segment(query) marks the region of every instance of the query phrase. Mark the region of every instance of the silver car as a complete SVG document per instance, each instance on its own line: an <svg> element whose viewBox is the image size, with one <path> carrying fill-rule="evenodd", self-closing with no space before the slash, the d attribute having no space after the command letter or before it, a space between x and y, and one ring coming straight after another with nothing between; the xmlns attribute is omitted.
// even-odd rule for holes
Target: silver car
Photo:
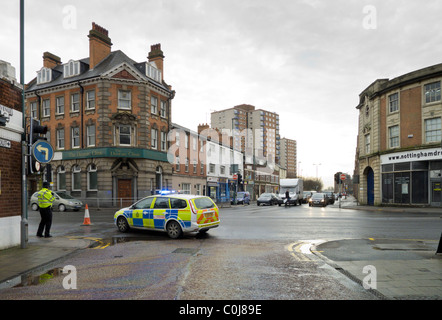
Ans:
<svg viewBox="0 0 442 320"><path fill-rule="evenodd" d="M63 212L67 210L71 210L78 211L80 210L83 204L80 200L76 199L64 192L58 192L52 191L53 195L54 193L55 200L53 203L53 208L58 211ZM35 192L31 197L30 201L30 205L33 211L39 211L38 200L38 192Z"/></svg>

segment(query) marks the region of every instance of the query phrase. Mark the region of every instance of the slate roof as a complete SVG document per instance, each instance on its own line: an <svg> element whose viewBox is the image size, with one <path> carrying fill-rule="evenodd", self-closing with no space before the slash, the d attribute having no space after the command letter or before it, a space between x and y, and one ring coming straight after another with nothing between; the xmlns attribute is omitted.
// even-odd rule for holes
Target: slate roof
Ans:
<svg viewBox="0 0 442 320"><path fill-rule="evenodd" d="M160 83L146 76L145 71L145 62L138 63L130 58L120 50L117 50L112 52L96 66L93 70L89 69L89 58L80 59L80 75L67 78L63 78L63 64L57 66L52 69L52 81L47 83L37 84L36 77L28 84L27 92L44 89L66 84L73 83L83 80L99 77L111 71L115 68L123 63L125 63L132 67L142 79L164 90L171 92L171 91L165 82Z"/></svg>

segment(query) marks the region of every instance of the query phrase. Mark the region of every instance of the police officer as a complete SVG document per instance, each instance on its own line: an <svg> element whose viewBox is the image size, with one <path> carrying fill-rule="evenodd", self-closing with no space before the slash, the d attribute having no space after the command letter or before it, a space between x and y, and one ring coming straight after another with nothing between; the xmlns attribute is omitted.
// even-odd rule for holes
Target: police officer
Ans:
<svg viewBox="0 0 442 320"><path fill-rule="evenodd" d="M39 225L37 233L37 237L43 237L43 230L44 232L44 237L47 238L52 237L50 234L50 230L52 223L52 203L54 202L55 198L49 188L50 187L49 182L44 181L43 184L43 188L39 191L38 196L38 204L40 209L41 221Z"/></svg>

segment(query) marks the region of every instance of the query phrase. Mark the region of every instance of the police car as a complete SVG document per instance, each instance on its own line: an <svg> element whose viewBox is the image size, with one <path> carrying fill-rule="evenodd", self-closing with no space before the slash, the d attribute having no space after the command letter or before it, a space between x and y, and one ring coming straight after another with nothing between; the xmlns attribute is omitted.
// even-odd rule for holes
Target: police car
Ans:
<svg viewBox="0 0 442 320"><path fill-rule="evenodd" d="M155 195L144 198L133 204L129 207L121 209L114 214L114 221L117 227L120 232L126 232L133 228L156 230L167 232L170 238L176 239L188 232L198 232L203 233L212 228L218 227L220 223L218 206L209 197L203 196L174 194L172 195Z"/></svg>

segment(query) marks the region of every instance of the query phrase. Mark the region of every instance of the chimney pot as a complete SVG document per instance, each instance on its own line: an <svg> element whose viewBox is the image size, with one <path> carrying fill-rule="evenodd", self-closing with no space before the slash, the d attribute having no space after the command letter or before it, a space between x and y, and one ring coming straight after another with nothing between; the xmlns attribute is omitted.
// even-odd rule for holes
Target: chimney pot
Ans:
<svg viewBox="0 0 442 320"><path fill-rule="evenodd" d="M49 52L44 52L43 55L43 66L51 69L61 64L61 58Z"/></svg>
<svg viewBox="0 0 442 320"><path fill-rule="evenodd" d="M108 56L111 52L111 47L112 45L111 40L108 35L108 30L104 28L93 22L92 24L92 28L89 32L89 45L90 57L89 66L91 70L99 63Z"/></svg>
<svg viewBox="0 0 442 320"><path fill-rule="evenodd" d="M165 57L162 50L161 49L161 44L160 43L151 45L151 50L148 55L148 61L151 62L155 62L155 64L162 74L162 79L164 79L164 59Z"/></svg>

